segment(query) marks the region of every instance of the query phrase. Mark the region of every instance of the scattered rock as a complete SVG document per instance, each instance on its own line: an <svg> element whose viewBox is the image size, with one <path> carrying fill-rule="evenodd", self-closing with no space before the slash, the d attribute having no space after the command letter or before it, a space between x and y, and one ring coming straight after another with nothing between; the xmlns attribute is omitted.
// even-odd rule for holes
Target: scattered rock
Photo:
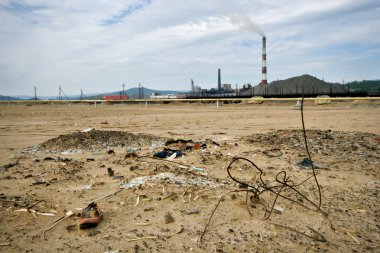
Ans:
<svg viewBox="0 0 380 253"><path fill-rule="evenodd" d="M311 160L307 159L309 158L305 158L301 160L296 163L296 165L303 169L312 169L312 164ZM313 165L314 169L322 169L327 168L327 166L322 164L320 164L313 162Z"/></svg>
<svg viewBox="0 0 380 253"><path fill-rule="evenodd" d="M47 184L47 181L45 179L41 178L36 178L38 179L34 179L32 182L32 185L36 185Z"/></svg>
<svg viewBox="0 0 380 253"><path fill-rule="evenodd" d="M65 227L68 232L71 232L77 230L77 225L69 225Z"/></svg>
<svg viewBox="0 0 380 253"><path fill-rule="evenodd" d="M279 149L272 149L268 150L264 150L263 153L269 157L279 157L283 155L283 152Z"/></svg>
<svg viewBox="0 0 380 253"><path fill-rule="evenodd" d="M164 218L165 222L165 224L174 223L174 219L172 215L170 213L166 213L168 214L165 214Z"/></svg>
<svg viewBox="0 0 380 253"><path fill-rule="evenodd" d="M114 172L110 166L108 169L107 167L108 176L113 177L114 176Z"/></svg>
<svg viewBox="0 0 380 253"><path fill-rule="evenodd" d="M190 209L182 210L181 212L188 215L195 214L199 214L200 212L201 211L197 208L192 208Z"/></svg>
<svg viewBox="0 0 380 253"><path fill-rule="evenodd" d="M95 236L101 232L99 231L95 230L97 231L90 231L88 234L89 237Z"/></svg>
<svg viewBox="0 0 380 253"><path fill-rule="evenodd" d="M12 162L2 166L3 169L8 169L17 165L18 165L18 161L14 161L16 162Z"/></svg>

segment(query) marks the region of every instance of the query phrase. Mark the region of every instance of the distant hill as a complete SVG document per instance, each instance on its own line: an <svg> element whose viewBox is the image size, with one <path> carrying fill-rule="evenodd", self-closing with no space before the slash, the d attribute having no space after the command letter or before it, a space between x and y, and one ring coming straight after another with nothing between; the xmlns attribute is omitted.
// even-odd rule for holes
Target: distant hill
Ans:
<svg viewBox="0 0 380 253"><path fill-rule="evenodd" d="M158 93L163 95L172 94L176 94L183 93L183 91L165 90L155 90L143 87L144 98L148 98L152 93ZM108 95L117 95L121 94L122 91L115 91L117 92L101 93L97 93L85 94L84 100L85 99L94 100L103 99L103 96ZM0 100L34 100L34 96L27 96L23 95L17 96L8 96L0 95ZM131 88L124 91L130 98L138 98L139 90L138 86L133 88ZM40 100L50 100L48 99L59 100L58 96L38 96L37 99ZM69 100L80 100L80 95L68 95ZM63 97L64 100L67 97Z"/></svg>
<svg viewBox="0 0 380 253"><path fill-rule="evenodd" d="M172 94L176 94L183 93L183 91L165 90L155 90L143 87L142 89L143 89L144 98L148 98L152 93L158 93L163 95ZM138 87L134 87L124 91L124 93L128 95L131 98L138 98L139 96L139 89ZM122 91L116 91L118 92L105 93L94 96L87 97L87 99L101 99L106 95L118 95L122 93Z"/></svg>
<svg viewBox="0 0 380 253"><path fill-rule="evenodd" d="M350 90L357 91L361 91L368 92L369 95L376 94L380 95L380 80L365 80L361 81L358 81L350 82L344 85L345 87L349 87Z"/></svg>
<svg viewBox="0 0 380 253"><path fill-rule="evenodd" d="M242 95L275 95L273 96L284 95L282 96L300 94L311 95L337 93L345 93L348 91L346 87L340 84L326 82L310 75L305 74L305 75L298 76L283 80L273 81L266 85L262 85L260 84L250 89L243 90Z"/></svg>
<svg viewBox="0 0 380 253"><path fill-rule="evenodd" d="M290 78L284 80L274 81L269 84L272 89L280 91L281 89L284 94L291 92L300 93L304 92L307 93L321 93L338 92L338 93L347 91L347 88L340 84L326 82L310 75L305 74L305 75Z"/></svg>
<svg viewBox="0 0 380 253"><path fill-rule="evenodd" d="M0 100L20 100L22 99L18 98L10 96L6 96L0 95Z"/></svg>

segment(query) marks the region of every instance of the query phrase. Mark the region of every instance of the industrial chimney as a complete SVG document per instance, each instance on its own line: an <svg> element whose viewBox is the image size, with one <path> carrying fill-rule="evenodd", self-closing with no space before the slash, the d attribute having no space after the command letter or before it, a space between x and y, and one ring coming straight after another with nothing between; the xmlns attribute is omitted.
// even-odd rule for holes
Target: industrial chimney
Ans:
<svg viewBox="0 0 380 253"><path fill-rule="evenodd" d="M263 36L262 41L262 79L261 84L263 85L267 85L267 73L266 56L266 38L267 37Z"/></svg>
<svg viewBox="0 0 380 253"><path fill-rule="evenodd" d="M221 90L221 76L220 67L218 70L218 90Z"/></svg>

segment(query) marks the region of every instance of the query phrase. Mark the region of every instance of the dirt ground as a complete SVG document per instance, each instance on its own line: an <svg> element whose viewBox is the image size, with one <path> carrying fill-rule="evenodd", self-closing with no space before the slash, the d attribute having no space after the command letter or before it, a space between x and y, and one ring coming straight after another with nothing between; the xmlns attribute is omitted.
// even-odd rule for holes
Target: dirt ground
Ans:
<svg viewBox="0 0 380 253"><path fill-rule="evenodd" d="M380 252L380 206L379 202L380 182L379 162L380 134L380 102L349 101L320 105L306 101L304 114L309 148L322 194L320 204L317 183L310 168L297 165L307 157L303 136L300 110L296 110L293 102L275 102L260 104L223 104L218 108L213 104L147 104L125 104L98 106L82 104L46 105L14 105L0 104L0 252ZM78 229L84 207L94 201L102 212L102 219L96 228ZM180 157L154 158L155 154L165 149L169 157L175 149ZM235 161L229 169L236 182L227 174L227 166L238 157L249 159ZM53 228L47 229L62 218Z"/></svg>

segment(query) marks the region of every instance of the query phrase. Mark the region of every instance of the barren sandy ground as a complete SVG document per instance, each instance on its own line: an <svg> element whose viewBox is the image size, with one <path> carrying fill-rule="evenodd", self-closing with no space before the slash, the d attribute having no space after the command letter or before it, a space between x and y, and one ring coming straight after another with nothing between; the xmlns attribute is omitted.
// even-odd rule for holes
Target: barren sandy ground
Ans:
<svg viewBox="0 0 380 253"><path fill-rule="evenodd" d="M0 105L0 166L18 162L13 166L0 167L0 252L251 252L380 252L380 217L378 196L380 191L379 155L380 141L380 105L374 102L366 103L352 101L317 106L310 102L305 103L305 120L311 154L314 162L322 168L316 171L322 194L321 211L317 210L319 202L318 188L313 178L296 187L299 193L285 188L283 194L294 202L279 197L269 219L264 220L265 209L270 210L276 195L265 191L260 196L260 201L246 199L246 188L233 181L227 174L226 167L236 157L244 157L255 163L263 172L263 181L278 191L282 186L276 179L276 174L283 170L296 185L313 175L311 169L301 169L296 163L306 157L302 136L300 111L294 109L294 103L267 103L259 105L237 104L225 104L218 108L213 104L149 104L147 108L142 105L105 105L104 109L91 105ZM164 142L171 138L191 140L205 144L204 149L184 151L184 156L168 161L164 159L153 159L153 154L164 149ZM81 211L94 199L103 212L103 219L96 228L80 230L78 224ZM259 171L247 162L236 162L230 171L241 180L255 188L261 184ZM200 242L200 237L220 197L233 190L245 190L226 195L215 212ZM75 213L42 235L45 230L70 210ZM129 132L127 136L116 132L99 132L79 133L88 128L105 131ZM171 144L170 148L181 149L177 144ZM266 156L271 149L276 154ZM321 212L329 213L327 219ZM104 197L119 190L116 194Z"/></svg>

